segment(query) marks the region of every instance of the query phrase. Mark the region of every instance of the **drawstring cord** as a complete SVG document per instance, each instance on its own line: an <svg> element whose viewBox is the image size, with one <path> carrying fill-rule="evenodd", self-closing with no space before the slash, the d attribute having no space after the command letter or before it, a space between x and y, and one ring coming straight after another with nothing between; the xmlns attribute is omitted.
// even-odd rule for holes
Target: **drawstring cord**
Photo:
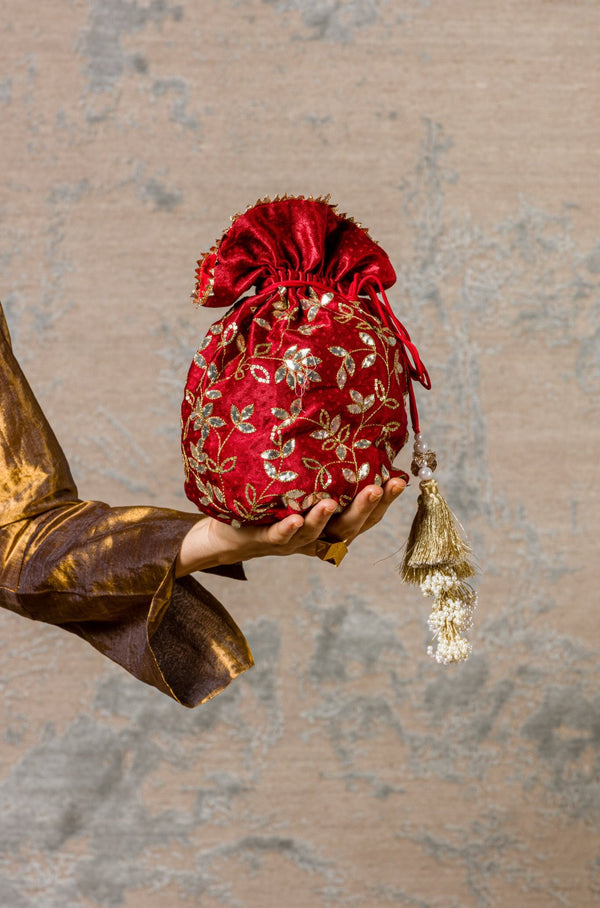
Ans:
<svg viewBox="0 0 600 908"><path fill-rule="evenodd" d="M412 427L415 435L419 434L420 429L413 381L417 381L426 389L431 389L431 380L428 372L421 360L416 346L412 341L407 330L394 313L381 282L377 277L367 275L358 283L356 292L358 297L364 289L369 297L376 313L384 324L393 332L400 342L403 353L403 357L407 378L407 386ZM381 298L376 295L378 291Z"/></svg>

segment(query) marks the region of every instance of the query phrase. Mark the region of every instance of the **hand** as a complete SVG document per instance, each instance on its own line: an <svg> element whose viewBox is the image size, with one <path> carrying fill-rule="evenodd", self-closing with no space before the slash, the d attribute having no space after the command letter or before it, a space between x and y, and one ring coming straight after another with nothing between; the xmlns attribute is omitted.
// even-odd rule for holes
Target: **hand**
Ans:
<svg viewBox="0 0 600 908"><path fill-rule="evenodd" d="M295 554L316 555L316 541L324 532L330 540L343 540L348 545L361 533L366 531L380 521L390 504L401 494L406 484L401 478L392 478L382 488L374 485L366 486L340 515L332 517L337 505L333 499L324 499L312 507L304 516L293 514L273 524L264 526L246 526L236 529L213 518L206 518L195 524L183 540L176 564L176 576L180 577L194 571L268 555L286 555Z"/></svg>

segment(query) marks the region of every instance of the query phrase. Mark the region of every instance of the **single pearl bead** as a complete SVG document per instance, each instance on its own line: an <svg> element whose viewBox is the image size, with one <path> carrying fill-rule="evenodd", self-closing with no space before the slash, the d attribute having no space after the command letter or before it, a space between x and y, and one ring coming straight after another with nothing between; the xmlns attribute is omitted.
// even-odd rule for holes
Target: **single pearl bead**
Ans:
<svg viewBox="0 0 600 908"><path fill-rule="evenodd" d="M419 442L415 444L415 450L419 453L426 453L429 449L427 443L423 442Z"/></svg>
<svg viewBox="0 0 600 908"><path fill-rule="evenodd" d="M414 437L415 443L421 442L423 439L423 437L421 433L417 433Z"/></svg>
<svg viewBox="0 0 600 908"><path fill-rule="evenodd" d="M433 471L427 466L422 466L419 471L418 476L420 480L430 480L433 476Z"/></svg>

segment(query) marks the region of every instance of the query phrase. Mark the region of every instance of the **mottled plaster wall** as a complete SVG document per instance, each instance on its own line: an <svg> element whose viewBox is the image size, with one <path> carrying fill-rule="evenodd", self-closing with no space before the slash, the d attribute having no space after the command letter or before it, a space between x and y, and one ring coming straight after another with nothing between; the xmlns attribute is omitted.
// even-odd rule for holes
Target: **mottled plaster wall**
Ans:
<svg viewBox="0 0 600 908"><path fill-rule="evenodd" d="M428 661L425 603L399 583L394 570L414 505L414 490L406 494L383 525L355 545L340 572L302 558L249 565L250 584L209 581L247 633L258 665L213 701L191 713L131 679L75 638L3 613L0 652L4 718L1 753L0 904L12 908L201 906L247 908L398 905L419 908L586 908L600 901L600 722L597 570L600 357L599 8L596 2L425 0L182 0L76 0L38 4L0 0L0 290L18 353L72 462L82 495L121 504L143 502L185 507L178 444L178 406L187 365L211 317L190 307L195 261L227 224L229 215L264 195L281 192L326 193L371 229L398 267L395 309L414 335L433 376L434 391L420 395L424 423L442 458L441 480L475 542L483 569L473 657L451 671Z"/></svg>

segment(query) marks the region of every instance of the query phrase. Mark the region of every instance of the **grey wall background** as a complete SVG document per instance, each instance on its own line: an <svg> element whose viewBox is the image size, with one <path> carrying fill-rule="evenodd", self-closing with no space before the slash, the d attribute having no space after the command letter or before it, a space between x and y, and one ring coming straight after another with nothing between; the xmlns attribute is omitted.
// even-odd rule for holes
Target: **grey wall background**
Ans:
<svg viewBox="0 0 600 908"><path fill-rule="evenodd" d="M590 906L600 901L600 727L597 550L600 359L599 6L594 0L480 0L201 0L55 0L47 5L0 0L0 289L18 353L73 465L82 495L121 504L143 502L186 507L178 445L178 406L188 364L212 317L190 306L195 261L228 224L229 215L267 194L327 194L369 228L397 265L398 285L390 296L430 367L435 390L419 395L426 432L439 451L445 494L468 528L484 570L471 661L450 671L427 660L426 600L400 584L394 568L413 513L415 490L406 493L382 526L358 542L338 573L310 559L275 559L249 565L250 584L209 581L246 631L258 665L212 702L191 713L141 685L69 635L3 613L0 646L3 716L0 752L0 903L11 908L221 906L411 906L429 908Z"/></svg>

